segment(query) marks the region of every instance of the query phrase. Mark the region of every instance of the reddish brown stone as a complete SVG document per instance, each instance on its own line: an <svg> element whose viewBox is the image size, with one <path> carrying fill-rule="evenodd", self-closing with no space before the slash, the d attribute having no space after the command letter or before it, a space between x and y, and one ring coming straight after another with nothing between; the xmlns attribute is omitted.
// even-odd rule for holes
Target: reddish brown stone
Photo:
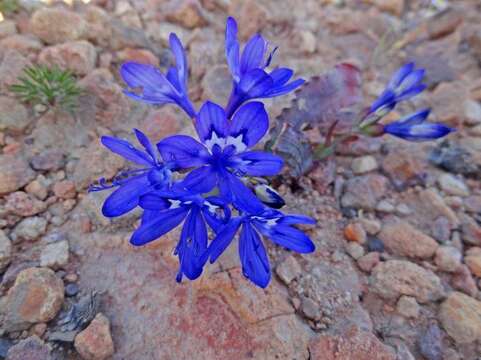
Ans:
<svg viewBox="0 0 481 360"><path fill-rule="evenodd" d="M75 198L76 194L76 189L74 181L64 180L54 184L53 189L55 196L56 196L63 199L70 199Z"/></svg>
<svg viewBox="0 0 481 360"><path fill-rule="evenodd" d="M15 331L28 328L32 324L42 322L47 322L53 319L61 308L64 298L64 288L62 280L58 278L52 270L45 268L29 268L19 273L14 285L8 292L5 306L6 314L4 326L7 331Z"/></svg>
<svg viewBox="0 0 481 360"><path fill-rule="evenodd" d="M309 347L311 359L316 360L346 360L350 359L363 360L395 360L396 356L393 350L385 345L373 334L369 332L361 330L356 327L352 327L343 333L338 335L322 335L310 341Z"/></svg>
<svg viewBox="0 0 481 360"><path fill-rule="evenodd" d="M78 334L75 338L74 346L84 360L105 360L114 354L114 347L110 331L110 322L103 314L99 313L92 321L87 328Z"/></svg>

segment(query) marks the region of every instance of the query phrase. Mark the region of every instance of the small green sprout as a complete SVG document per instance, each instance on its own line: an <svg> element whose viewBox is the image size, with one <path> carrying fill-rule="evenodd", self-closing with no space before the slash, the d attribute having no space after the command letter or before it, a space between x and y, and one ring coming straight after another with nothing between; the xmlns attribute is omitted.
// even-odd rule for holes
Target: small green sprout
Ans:
<svg viewBox="0 0 481 360"><path fill-rule="evenodd" d="M50 68L43 66L35 66L24 69L23 75L18 78L19 83L11 86L10 90L18 96L23 102L31 104L32 106L43 105L46 109L57 108L73 113L78 104L78 98L82 91L78 86L75 78L69 71L61 70L58 67Z"/></svg>
<svg viewBox="0 0 481 360"><path fill-rule="evenodd" d="M19 7L18 0L0 0L0 12L6 15L8 15L17 11L18 11Z"/></svg>

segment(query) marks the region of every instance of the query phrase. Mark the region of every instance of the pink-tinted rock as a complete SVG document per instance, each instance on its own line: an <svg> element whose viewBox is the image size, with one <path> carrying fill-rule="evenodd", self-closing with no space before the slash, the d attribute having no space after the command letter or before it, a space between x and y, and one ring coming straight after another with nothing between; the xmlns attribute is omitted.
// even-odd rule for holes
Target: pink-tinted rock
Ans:
<svg viewBox="0 0 481 360"><path fill-rule="evenodd" d="M416 258L428 258L432 257L438 248L438 244L435 240L421 232L406 222L398 219L392 218L384 224L382 229L378 236L385 246L392 254Z"/></svg>
<svg viewBox="0 0 481 360"><path fill-rule="evenodd" d="M229 7L229 13L236 14L236 20L238 21L240 38L246 39L253 34L262 30L267 24L269 12L262 3L254 0L244 0L240 1L232 1Z"/></svg>
<svg viewBox="0 0 481 360"><path fill-rule="evenodd" d="M62 181L56 182L53 187L54 194L60 198L65 199L70 199L75 198L76 194L76 190L75 183L72 181L68 180L64 180Z"/></svg>
<svg viewBox="0 0 481 360"><path fill-rule="evenodd" d="M16 34L1 40L0 43L1 51L4 52L8 50L14 50L25 56L28 56L32 54L36 53L42 49L42 43L36 38L31 36L25 35Z"/></svg>
<svg viewBox="0 0 481 360"><path fill-rule="evenodd" d="M454 340L459 343L470 343L481 339L481 302L474 299L474 298L458 292L452 292L449 296L441 305L439 314L443 327Z"/></svg>
<svg viewBox="0 0 481 360"><path fill-rule="evenodd" d="M99 143L93 143L83 152L82 156L76 166L73 175L73 180L79 189L85 188L92 183L102 177L110 179L117 174L117 173L122 167L124 163L124 159L117 155L107 150Z"/></svg>
<svg viewBox="0 0 481 360"><path fill-rule="evenodd" d="M95 47L87 41L83 40L81 41L77 41L69 42L58 45L47 47L42 50L39 56L39 62L47 66L51 67L55 66L63 70L70 70L73 74L81 76L85 75L91 72L95 67L97 56Z"/></svg>
<svg viewBox="0 0 481 360"><path fill-rule="evenodd" d="M458 269L453 275L451 279L451 284L454 289L461 291L471 296L475 296L478 291L477 288L476 283L469 269L466 265L461 265Z"/></svg>
<svg viewBox="0 0 481 360"><path fill-rule="evenodd" d="M7 155L0 155L0 195L12 192L17 190L24 186L34 179L35 174L25 159L21 156Z"/></svg>
<svg viewBox="0 0 481 360"><path fill-rule="evenodd" d="M379 252L371 252L367 254L358 259L357 262L358 266L364 271L368 273L370 273L373 268L380 262L380 256Z"/></svg>
<svg viewBox="0 0 481 360"><path fill-rule="evenodd" d="M350 359L363 360L392 360L396 359L395 352L389 347L385 345L371 333L360 329L356 327L352 327L343 333L334 335L324 334L312 339L309 344L310 358L318 360L346 360Z"/></svg>
<svg viewBox="0 0 481 360"><path fill-rule="evenodd" d="M5 205L5 208L9 213L24 217L27 217L35 215L46 210L46 204L43 202L37 199L32 195L21 191L17 191L8 195L6 198L7 201Z"/></svg>
<svg viewBox="0 0 481 360"><path fill-rule="evenodd" d="M114 354L114 347L112 338L110 332L110 323L107 317L100 313L99 312L85 330L79 333L75 338L74 346L84 360L104 360L110 357Z"/></svg>
<svg viewBox="0 0 481 360"><path fill-rule="evenodd" d="M173 5L165 9L166 15L167 20L177 23L185 27L190 29L200 27L206 25L206 20L202 13L200 3L196 0L181 0L179 1L170 2Z"/></svg>
<svg viewBox="0 0 481 360"><path fill-rule="evenodd" d="M447 11L431 18L428 22L427 27L428 33L431 39L435 39L449 34L456 30L456 29L463 21L463 13L456 10L451 9Z"/></svg>
<svg viewBox="0 0 481 360"><path fill-rule="evenodd" d="M26 329L32 324L43 322L47 322L53 319L61 308L64 298L64 288L62 280L56 276L52 270L44 268L29 268L19 273L13 287L8 291L5 308L4 329L8 331L14 331Z"/></svg>
<svg viewBox="0 0 481 360"><path fill-rule="evenodd" d="M7 50L4 55L3 59L0 63L0 88L7 93L11 85L18 83L18 77L22 75L24 69L27 67L32 65L29 59L24 56L16 50Z"/></svg>
<svg viewBox="0 0 481 360"><path fill-rule="evenodd" d="M300 354L307 357L307 343L312 332L295 317L294 311L287 298L287 291L274 279L266 290L250 285L238 268L213 274L207 269L198 281L192 282L184 280L181 284L176 284L177 260L172 254L171 250L177 241L178 234L174 232L144 248L132 248L128 243L128 234L110 235L96 232L90 235L83 235L73 242L72 247L78 246L83 250L82 264L79 270L80 286L93 286L98 290L107 292L104 296L105 314L112 320L112 335L116 345L116 356L120 358L148 358L152 355L159 358L180 358L194 354L200 358L213 359L238 358L294 358Z"/></svg>
<svg viewBox="0 0 481 360"><path fill-rule="evenodd" d="M127 48L118 52L117 55L120 61L124 62L129 61L133 61L138 63L154 65L155 66L159 66L159 58L150 51L146 49L141 49Z"/></svg>
<svg viewBox="0 0 481 360"><path fill-rule="evenodd" d="M50 8L42 7L33 14L31 18L31 31L37 36L45 42L49 44L58 44L63 42L76 40L82 37L86 32L87 28L86 23L81 16L74 12L59 8Z"/></svg>
<svg viewBox="0 0 481 360"><path fill-rule="evenodd" d="M129 127L129 120L134 117L131 116L128 97L123 94L122 87L115 82L112 74L106 69L96 69L79 82L90 96L91 103L87 104L84 110L91 113L91 116L99 123L114 130L121 129L125 131L130 131L132 127L137 126L137 124L133 124ZM135 106L140 106L140 103L135 103Z"/></svg>
<svg viewBox="0 0 481 360"><path fill-rule="evenodd" d="M388 299L396 299L402 295L414 296L419 302L424 303L440 299L443 295L443 288L440 279L433 273L411 262L403 260L389 260L376 266L373 270L371 280L372 289L382 297Z"/></svg>

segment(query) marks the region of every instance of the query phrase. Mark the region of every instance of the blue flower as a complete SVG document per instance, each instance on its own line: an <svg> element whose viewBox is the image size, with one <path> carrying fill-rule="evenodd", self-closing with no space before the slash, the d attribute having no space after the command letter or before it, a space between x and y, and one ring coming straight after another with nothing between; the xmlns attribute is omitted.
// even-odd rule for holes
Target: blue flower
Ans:
<svg viewBox="0 0 481 360"><path fill-rule="evenodd" d="M259 151L251 150L267 132L269 126L267 114L262 103L258 102L250 102L241 107L234 115L232 120L228 120L222 107L211 102L205 102L194 122L196 130L201 142L184 135L177 135L166 138L159 142L157 146L164 160L174 162L178 168L196 168L187 175L183 181L183 186L190 191L201 193L207 193L218 186L222 198L234 204L237 208L250 213L257 213L263 210L263 205L246 185L240 180L245 176L272 176L278 174L284 164L282 158L270 153Z"/></svg>
<svg viewBox="0 0 481 360"><path fill-rule="evenodd" d="M166 187L170 184L171 178L171 166L160 162L155 148L146 136L141 131L134 129L138 141L144 147L144 151L138 149L125 140L107 136L102 136L101 141L109 150L136 164L141 166L141 168L122 172L114 178L111 185L108 185L105 179L101 178L98 185L94 185L90 186L89 191L98 191L118 187L105 201L102 208L102 213L107 217L115 217L120 216L134 209L138 204L140 196L154 189L161 189Z"/></svg>
<svg viewBox="0 0 481 360"><path fill-rule="evenodd" d="M268 98L283 95L295 89L304 83L304 79L298 79L288 83L294 73L290 68L277 68L268 74L264 69L270 65L275 49L270 54L265 61L265 56L267 49L267 41L259 34L252 36L245 46L241 57L240 54L240 46L237 37L238 28L234 19L230 16L227 20L225 39L225 52L229 68L233 78L233 89L226 109L227 117L230 118L237 108L245 102L252 99L261 98Z"/></svg>
<svg viewBox="0 0 481 360"><path fill-rule="evenodd" d="M445 125L437 123L429 123L425 121L430 112L430 109L425 109L409 115L396 121L384 126L383 132L410 141L424 141L436 139L443 137L455 130Z"/></svg>
<svg viewBox="0 0 481 360"><path fill-rule="evenodd" d="M370 108L370 113L376 113L381 117L388 113L395 107L398 102L408 99L422 92L427 86L421 82L425 71L424 69L415 69L414 63L408 63L403 66L393 75L386 88L379 98L375 101L373 103Z"/></svg>
<svg viewBox="0 0 481 360"><path fill-rule="evenodd" d="M121 66L120 73L121 76L130 89L124 91L125 94L136 100L152 104L160 105L170 103L178 104L191 118L195 117L196 113L189 99L187 87L188 77L188 65L184 49L179 39L175 34L171 34L169 39L171 49L175 58L176 66L168 69L166 76L155 66L130 62L125 63Z"/></svg>
<svg viewBox="0 0 481 360"><path fill-rule="evenodd" d="M206 222L216 233L230 219L230 209L223 200L217 197L210 197L204 198L199 195L180 191L166 192L158 191L143 195L140 199L140 206L145 209L140 226L133 234L130 241L134 246L142 246L162 236L175 228L184 220L184 223L179 241L173 253L179 257L179 271L176 279L179 283L184 275L192 280L200 276L203 267L207 259L206 253L208 241L208 236Z"/></svg>
<svg viewBox="0 0 481 360"><path fill-rule="evenodd" d="M212 264L216 260L230 244L238 230L242 226L239 238L239 254L242 266L244 276L260 287L264 288L269 284L271 276L270 267L265 248L261 239L261 236L268 238L276 244L299 253L309 253L315 251L315 246L306 234L292 226L296 224L314 224L315 220L309 217L300 215L285 215L278 210L267 209L263 213L256 215L244 214L238 217L232 218L219 232L210 245L208 251L208 256Z"/></svg>

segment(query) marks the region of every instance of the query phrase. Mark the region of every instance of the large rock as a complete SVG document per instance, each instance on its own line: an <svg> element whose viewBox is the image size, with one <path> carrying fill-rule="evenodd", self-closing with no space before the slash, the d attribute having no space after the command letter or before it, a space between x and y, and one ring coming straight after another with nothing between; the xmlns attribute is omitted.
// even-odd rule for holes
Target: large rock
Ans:
<svg viewBox="0 0 481 360"><path fill-rule="evenodd" d="M0 196L17 190L26 185L35 178L35 174L25 159L21 156L5 155L0 155Z"/></svg>
<svg viewBox="0 0 481 360"><path fill-rule="evenodd" d="M42 7L33 14L31 20L31 31L37 36L45 42L49 44L56 44L79 39L86 33L87 25L81 16L73 12L59 8L48 8Z"/></svg>
<svg viewBox="0 0 481 360"><path fill-rule="evenodd" d="M392 254L397 255L416 258L429 258L433 256L439 244L432 238L419 231L408 223L402 220L390 219L383 227L381 231L378 235L379 239L383 242L385 246Z"/></svg>
<svg viewBox="0 0 481 360"><path fill-rule="evenodd" d="M389 260L379 264L373 269L372 276L370 280L373 291L377 293L382 297L391 300L396 300L402 295L412 296L416 298L418 302L425 303L438 300L443 296L443 289L440 279L433 273L411 262L403 260Z"/></svg>
<svg viewBox="0 0 481 360"><path fill-rule="evenodd" d="M174 358L196 357L202 359L242 359L246 358L263 359L291 359L308 357L307 343L314 332L294 314L294 308L290 305L286 289L274 277L268 289L261 289L249 284L238 267L212 274L207 267L201 278L194 282L185 280L180 284L174 285L178 263L171 250L178 240L179 232L173 232L146 247L133 249L127 242L128 232L112 234L98 232L69 237L72 248L76 248L82 255L79 271L80 287L93 287L99 291L105 291L105 314L111 321L112 336L115 341L115 357L125 359Z"/></svg>
<svg viewBox="0 0 481 360"><path fill-rule="evenodd" d="M439 317L445 330L458 343L462 344L481 340L481 302L471 297L459 292L452 292L449 296L441 305L440 310Z"/></svg>
<svg viewBox="0 0 481 360"><path fill-rule="evenodd" d="M31 325L37 323L50 321L55 317L63 304L64 296L64 286L62 280L56 276L52 270L44 268L30 268L20 272L13 286L8 292L6 300L4 317L4 327L8 332L26 329Z"/></svg>
<svg viewBox="0 0 481 360"><path fill-rule="evenodd" d="M0 118L0 131L10 131L20 133L30 124L31 118L28 113L27 109L15 99L3 96L0 96L0 112L2 115Z"/></svg>
<svg viewBox="0 0 481 360"><path fill-rule="evenodd" d="M78 334L75 339L74 345L76 350L77 350L84 360L104 360L110 357L114 354L114 347L110 331L110 323L107 317L99 312L87 328Z"/></svg>
<svg viewBox="0 0 481 360"><path fill-rule="evenodd" d="M74 41L45 48L41 52L39 56L39 62L48 66L56 66L64 70L70 70L74 75L84 76L91 72L95 67L97 57L97 53L95 47L87 41L83 40L81 41Z"/></svg>
<svg viewBox="0 0 481 360"><path fill-rule="evenodd" d="M373 334L369 332L361 330L355 326L343 333L334 335L323 334L311 340L309 346L310 359L323 360L346 360L350 359L363 360L396 360L396 355L392 348L385 345Z"/></svg>

